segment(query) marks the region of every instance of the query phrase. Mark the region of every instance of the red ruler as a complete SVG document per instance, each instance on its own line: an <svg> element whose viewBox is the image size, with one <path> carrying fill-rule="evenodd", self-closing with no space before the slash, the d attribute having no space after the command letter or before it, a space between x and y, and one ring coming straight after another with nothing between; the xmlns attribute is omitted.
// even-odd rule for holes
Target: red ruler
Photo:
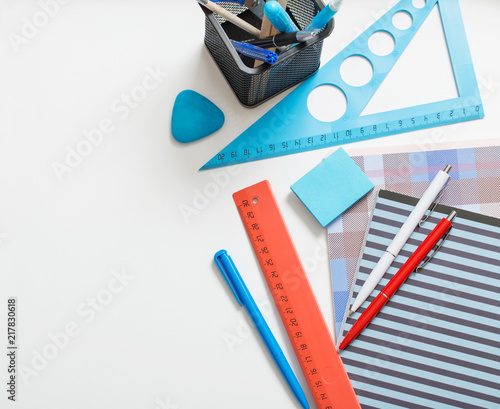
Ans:
<svg viewBox="0 0 500 409"><path fill-rule="evenodd" d="M313 292L305 273L268 181L264 181L235 193L233 197L246 230L293 347L318 409L357 409L361 408Z"/></svg>

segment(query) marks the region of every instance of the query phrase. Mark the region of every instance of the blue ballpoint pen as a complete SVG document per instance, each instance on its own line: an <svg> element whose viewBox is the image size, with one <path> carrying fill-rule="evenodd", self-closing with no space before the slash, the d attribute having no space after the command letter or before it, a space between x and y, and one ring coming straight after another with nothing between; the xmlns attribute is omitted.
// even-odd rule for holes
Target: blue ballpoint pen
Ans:
<svg viewBox="0 0 500 409"><path fill-rule="evenodd" d="M221 250L215 254L214 259L225 279L240 305L245 306L248 312L272 356L284 377L297 399L305 409L309 409L309 405L302 389L282 351L251 295L236 268L231 258L225 250Z"/></svg>
<svg viewBox="0 0 500 409"><path fill-rule="evenodd" d="M311 23L305 30L310 31L316 33L322 30L328 23L337 12L339 10L342 0L332 0L329 4L324 7L313 19Z"/></svg>

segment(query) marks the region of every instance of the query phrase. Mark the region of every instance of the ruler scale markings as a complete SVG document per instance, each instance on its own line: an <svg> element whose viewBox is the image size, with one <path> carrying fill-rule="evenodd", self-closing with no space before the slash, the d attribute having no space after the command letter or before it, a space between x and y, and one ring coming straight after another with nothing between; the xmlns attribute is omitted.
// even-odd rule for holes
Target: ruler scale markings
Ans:
<svg viewBox="0 0 500 409"><path fill-rule="evenodd" d="M393 135L410 131L424 129L430 126L438 126L454 124L466 120L481 119L484 115L482 104L477 104L424 115L414 116L355 128L345 129L329 133L299 138L271 144L255 146L251 145L244 145L238 150L234 150L231 144L227 147L228 151L219 154L201 169L210 169L238 163L242 163L281 156L349 143L357 142L383 136Z"/></svg>
<svg viewBox="0 0 500 409"><path fill-rule="evenodd" d="M277 308L318 409L361 409L320 309L289 234L268 182L264 181L233 194L235 203Z"/></svg>
<svg viewBox="0 0 500 409"><path fill-rule="evenodd" d="M314 75L300 85L203 166L201 170L275 157L417 130L483 118L484 113L458 0L427 0L425 6L418 8L414 6L412 0L402 0L397 4L356 39L328 62ZM438 7L459 97L420 105L367 115L363 115L364 110L424 22L434 7ZM347 101L346 113L339 119L332 122L325 122L315 119L309 111L307 104L308 97L313 90L324 85L333 85L345 93ZM361 87L352 87L345 83L340 73L342 62L354 55L363 56L375 67L372 81ZM378 31L386 31L395 38L395 47L393 53L375 58L368 45L368 39ZM392 23L393 17L402 11L411 15L413 22L411 27L405 30L396 29ZM410 74L407 81L414 81Z"/></svg>

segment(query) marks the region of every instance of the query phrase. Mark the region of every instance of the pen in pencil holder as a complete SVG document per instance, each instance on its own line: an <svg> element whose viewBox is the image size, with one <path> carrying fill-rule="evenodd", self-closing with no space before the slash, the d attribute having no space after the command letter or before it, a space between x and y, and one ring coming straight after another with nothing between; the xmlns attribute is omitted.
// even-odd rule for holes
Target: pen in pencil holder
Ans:
<svg viewBox="0 0 500 409"><path fill-rule="evenodd" d="M244 56L266 62L269 64L275 64L278 60L278 56L276 52L270 51L260 47L251 44L243 43L232 40L230 40L236 50L237 51Z"/></svg>
<svg viewBox="0 0 500 409"><path fill-rule="evenodd" d="M240 55L235 49L230 40L241 42L257 39L252 34L211 11L205 7L200 6L205 14L205 44L240 103L246 107L254 107L262 103L305 80L316 72L320 65L323 40L330 35L334 27L334 19L330 20L324 29L308 41L299 43L280 52L278 60L275 64L264 64L254 68L255 59ZM303 30L310 25L314 17L324 8L322 0L288 0L286 11L299 30ZM257 28L261 26L261 21L254 12L241 5L241 1L216 3L228 11Z"/></svg>
<svg viewBox="0 0 500 409"><path fill-rule="evenodd" d="M338 11L343 0L332 0L322 11L315 16L311 23L306 29L306 30L315 32L316 33L322 30L328 23Z"/></svg>
<svg viewBox="0 0 500 409"><path fill-rule="evenodd" d="M297 31L297 32L277 34L276 35L260 39L256 39L250 40L245 43L252 44L261 47L275 47L277 48L284 47L303 42L311 40L315 35L312 31Z"/></svg>
<svg viewBox="0 0 500 409"><path fill-rule="evenodd" d="M264 8L264 12L266 16L277 30L282 33L296 32L298 29L294 22L292 20L290 16L282 6L278 2L274 0L269 0L266 4Z"/></svg>

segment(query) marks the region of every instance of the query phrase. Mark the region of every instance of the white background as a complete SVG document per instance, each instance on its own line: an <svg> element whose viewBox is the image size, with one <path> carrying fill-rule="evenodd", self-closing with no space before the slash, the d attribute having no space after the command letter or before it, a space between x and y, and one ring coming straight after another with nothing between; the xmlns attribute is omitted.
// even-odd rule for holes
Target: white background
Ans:
<svg viewBox="0 0 500 409"><path fill-rule="evenodd" d="M282 95L252 111L240 106L203 44L205 17L194 0L93 1L71 0L44 22L38 1L1 0L0 9L0 340L0 407L57 409L72 408L99 409L289 408L300 407L279 374L262 341L248 325L246 312L239 308L213 263L214 252L227 248L294 367L302 385L307 388L275 310L231 197L232 193L264 179L270 180L329 327L333 326L330 274L326 257L326 233L291 192L289 186L317 164L332 148L212 171L198 172L199 168L278 101ZM457 146L459 141L498 140L497 119L500 106L500 59L498 51L500 4L497 0L461 0L461 6L487 118L455 126L388 137L345 147L351 149L409 145L413 150ZM433 13L370 106L372 112L453 96L453 82L437 13ZM193 144L181 145L170 136L171 113L176 94L190 88L211 99L223 110L227 120L221 131ZM324 45L323 62L327 61L396 2L385 0L347 0L337 16L337 28ZM24 379L18 374L17 404L7 401L6 321L8 296L18 302L18 369L24 368ZM66 165L66 155L104 120L112 130L92 152L59 178L54 169L55 163ZM141 84L150 69L166 73L159 83L135 109L119 111L121 97ZM13 41L37 17L44 24L21 43ZM122 284L113 278L118 273L130 277Z"/></svg>

